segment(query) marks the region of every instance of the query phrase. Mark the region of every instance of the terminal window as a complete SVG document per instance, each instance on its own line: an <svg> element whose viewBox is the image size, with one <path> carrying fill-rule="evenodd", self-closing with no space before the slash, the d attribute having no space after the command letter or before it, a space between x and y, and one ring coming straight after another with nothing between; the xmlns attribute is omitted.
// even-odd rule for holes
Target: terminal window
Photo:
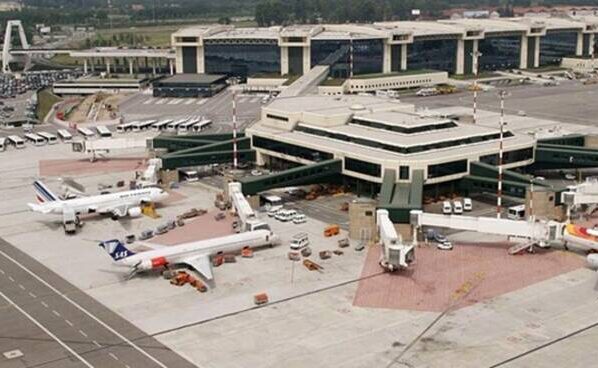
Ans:
<svg viewBox="0 0 598 368"><path fill-rule="evenodd" d="M428 179L442 177L451 175L463 173L467 172L468 162L467 160L459 160L439 164L429 165L428 168Z"/></svg>
<svg viewBox="0 0 598 368"><path fill-rule="evenodd" d="M381 173L381 166L377 164L372 163L346 157L344 161L344 166L345 170L353 171L359 173L367 175L376 177L380 177Z"/></svg>

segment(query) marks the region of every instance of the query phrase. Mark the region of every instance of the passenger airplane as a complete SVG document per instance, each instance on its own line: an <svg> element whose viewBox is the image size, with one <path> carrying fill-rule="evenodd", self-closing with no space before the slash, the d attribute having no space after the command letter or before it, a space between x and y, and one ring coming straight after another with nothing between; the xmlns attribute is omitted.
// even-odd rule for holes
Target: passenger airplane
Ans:
<svg viewBox="0 0 598 368"><path fill-rule="evenodd" d="M146 188L128 191L63 200L50 191L46 185L40 181L34 181L33 185L39 204L28 203L29 208L35 212L46 214L62 214L63 218L67 213L78 215L81 214L96 213L104 215L110 215L113 220L126 216L136 217L141 215L140 204L158 202L168 197L168 193L164 190L159 188Z"/></svg>
<svg viewBox="0 0 598 368"><path fill-rule="evenodd" d="M278 237L268 230L256 230L212 239L190 242L172 246L147 243L140 243L141 245L153 248L153 250L137 253L131 251L118 239L104 241L99 244L112 258L117 265L130 267L131 271L129 277L133 276L137 273L176 264L186 264L201 274L208 280L213 279L210 257L221 253L230 253L238 251L244 248L255 248L269 245L272 246L278 244Z"/></svg>

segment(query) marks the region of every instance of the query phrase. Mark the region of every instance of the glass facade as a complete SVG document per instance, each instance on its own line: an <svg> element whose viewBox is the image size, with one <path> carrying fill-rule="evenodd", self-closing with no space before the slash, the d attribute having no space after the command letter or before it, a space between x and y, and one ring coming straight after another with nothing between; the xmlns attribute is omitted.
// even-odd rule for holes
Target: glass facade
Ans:
<svg viewBox="0 0 598 368"><path fill-rule="evenodd" d="M295 129L295 131L313 135L356 144L369 147L381 149L402 154L410 154L419 153L427 151L464 145L499 139L501 133L496 133L451 140L412 146L402 146L385 143L365 138L356 137L341 133L331 132L316 128L299 125ZM509 131L505 131L503 137L510 137L514 135Z"/></svg>
<svg viewBox="0 0 598 368"><path fill-rule="evenodd" d="M509 36L507 37L488 37L485 39L479 41L479 47L478 49L482 54L479 60L480 64L480 71L489 71L519 68L520 62L521 36Z"/></svg>
<svg viewBox="0 0 598 368"><path fill-rule="evenodd" d="M435 124L422 125L413 127L406 127L365 120L358 118L353 118L351 122L353 124L379 129L391 131L400 133L405 134L411 134L444 129L452 128L457 126L457 124L451 121L448 121Z"/></svg>
<svg viewBox="0 0 598 368"><path fill-rule="evenodd" d="M409 70L426 69L440 70L455 73L457 45L457 39L419 40L416 38L413 43L408 45L407 65Z"/></svg>
<svg viewBox="0 0 598 368"><path fill-rule="evenodd" d="M402 180L409 180L409 166L399 166L399 179Z"/></svg>
<svg viewBox="0 0 598 368"><path fill-rule="evenodd" d="M507 164L529 160L533 158L533 148L525 148L525 149L503 152L503 164ZM498 153L482 156L480 157L480 161L487 164L494 165L498 165Z"/></svg>
<svg viewBox="0 0 598 368"><path fill-rule="evenodd" d="M205 42L204 47L205 69L206 73L231 75L245 77L260 73L280 73L280 49L275 40L244 40L244 43L218 43L210 41Z"/></svg>
<svg viewBox="0 0 598 368"><path fill-rule="evenodd" d="M267 138L256 136L252 136L252 146L276 152L283 154L317 162L332 159L333 155L329 153L304 147L281 142Z"/></svg>
<svg viewBox="0 0 598 368"><path fill-rule="evenodd" d="M375 177L380 177L381 173L381 166L377 164L372 163L350 158L345 156L344 163L344 169L347 170L367 175Z"/></svg>
<svg viewBox="0 0 598 368"><path fill-rule="evenodd" d="M303 75L303 47L289 47L288 50L289 70L289 74L294 75Z"/></svg>
<svg viewBox="0 0 598 368"><path fill-rule="evenodd" d="M189 73L193 74L197 73L197 47L182 47L183 61L183 73Z"/></svg>
<svg viewBox="0 0 598 368"><path fill-rule="evenodd" d="M381 73L383 61L383 43L381 39L373 39L369 40L354 40L352 43L348 40L311 40L311 65L331 65L330 76L334 78L348 78L350 75L350 60L351 46L353 49L353 75L362 74Z"/></svg>
<svg viewBox="0 0 598 368"><path fill-rule="evenodd" d="M428 179L463 173L467 172L468 162L467 160L458 160L440 164L428 165Z"/></svg>
<svg viewBox="0 0 598 368"><path fill-rule="evenodd" d="M577 32L547 32L546 36L542 37L540 41L540 66L549 65L559 65L563 57L575 55L577 42Z"/></svg>

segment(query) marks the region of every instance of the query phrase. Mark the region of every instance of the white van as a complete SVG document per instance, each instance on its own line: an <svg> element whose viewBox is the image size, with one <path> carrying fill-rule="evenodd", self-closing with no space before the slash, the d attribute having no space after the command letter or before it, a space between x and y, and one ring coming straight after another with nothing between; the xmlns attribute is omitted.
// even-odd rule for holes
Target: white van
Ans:
<svg viewBox="0 0 598 368"><path fill-rule="evenodd" d="M453 201L453 212L456 214L462 214L463 212L463 206L461 202L462 201Z"/></svg>
<svg viewBox="0 0 598 368"><path fill-rule="evenodd" d="M290 248L294 250L302 249L303 248L309 245L309 243L308 234L304 232L296 234L292 237L290 244Z"/></svg>
<svg viewBox="0 0 598 368"><path fill-rule="evenodd" d="M443 214L451 214L452 212L452 206L450 202L448 201L444 201L442 205L442 210Z"/></svg>
<svg viewBox="0 0 598 368"><path fill-rule="evenodd" d="M296 214L293 219L292 221L294 224L298 224L305 223L306 221L306 216L303 214Z"/></svg>
<svg viewBox="0 0 598 368"><path fill-rule="evenodd" d="M267 214L270 217L274 217L280 212L284 211L284 209L282 205L275 205L277 206L273 206L269 207Z"/></svg>
<svg viewBox="0 0 598 368"><path fill-rule="evenodd" d="M472 211L473 207L472 201L471 198L463 198L463 210L466 211Z"/></svg>
<svg viewBox="0 0 598 368"><path fill-rule="evenodd" d="M518 220L523 220L525 217L525 205L516 205L518 206L513 206L508 208L508 211L507 216L509 219Z"/></svg>
<svg viewBox="0 0 598 368"><path fill-rule="evenodd" d="M297 213L295 210L285 210L276 214L275 217L278 220L284 222L290 221L294 218Z"/></svg>

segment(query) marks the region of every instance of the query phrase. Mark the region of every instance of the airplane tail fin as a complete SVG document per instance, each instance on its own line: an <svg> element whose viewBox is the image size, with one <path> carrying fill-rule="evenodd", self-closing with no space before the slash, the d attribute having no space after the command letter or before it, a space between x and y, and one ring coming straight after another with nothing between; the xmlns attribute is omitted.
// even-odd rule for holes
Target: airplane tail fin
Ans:
<svg viewBox="0 0 598 368"><path fill-rule="evenodd" d="M44 203L49 202L60 201L59 197L54 194L43 182L37 180L33 182L34 189L36 196L36 198L39 203Z"/></svg>
<svg viewBox="0 0 598 368"><path fill-rule="evenodd" d="M135 253L126 248L126 247L120 240L116 239L110 240L99 242L99 246L103 248L112 258L114 261L118 261L122 259L126 258L135 254Z"/></svg>

